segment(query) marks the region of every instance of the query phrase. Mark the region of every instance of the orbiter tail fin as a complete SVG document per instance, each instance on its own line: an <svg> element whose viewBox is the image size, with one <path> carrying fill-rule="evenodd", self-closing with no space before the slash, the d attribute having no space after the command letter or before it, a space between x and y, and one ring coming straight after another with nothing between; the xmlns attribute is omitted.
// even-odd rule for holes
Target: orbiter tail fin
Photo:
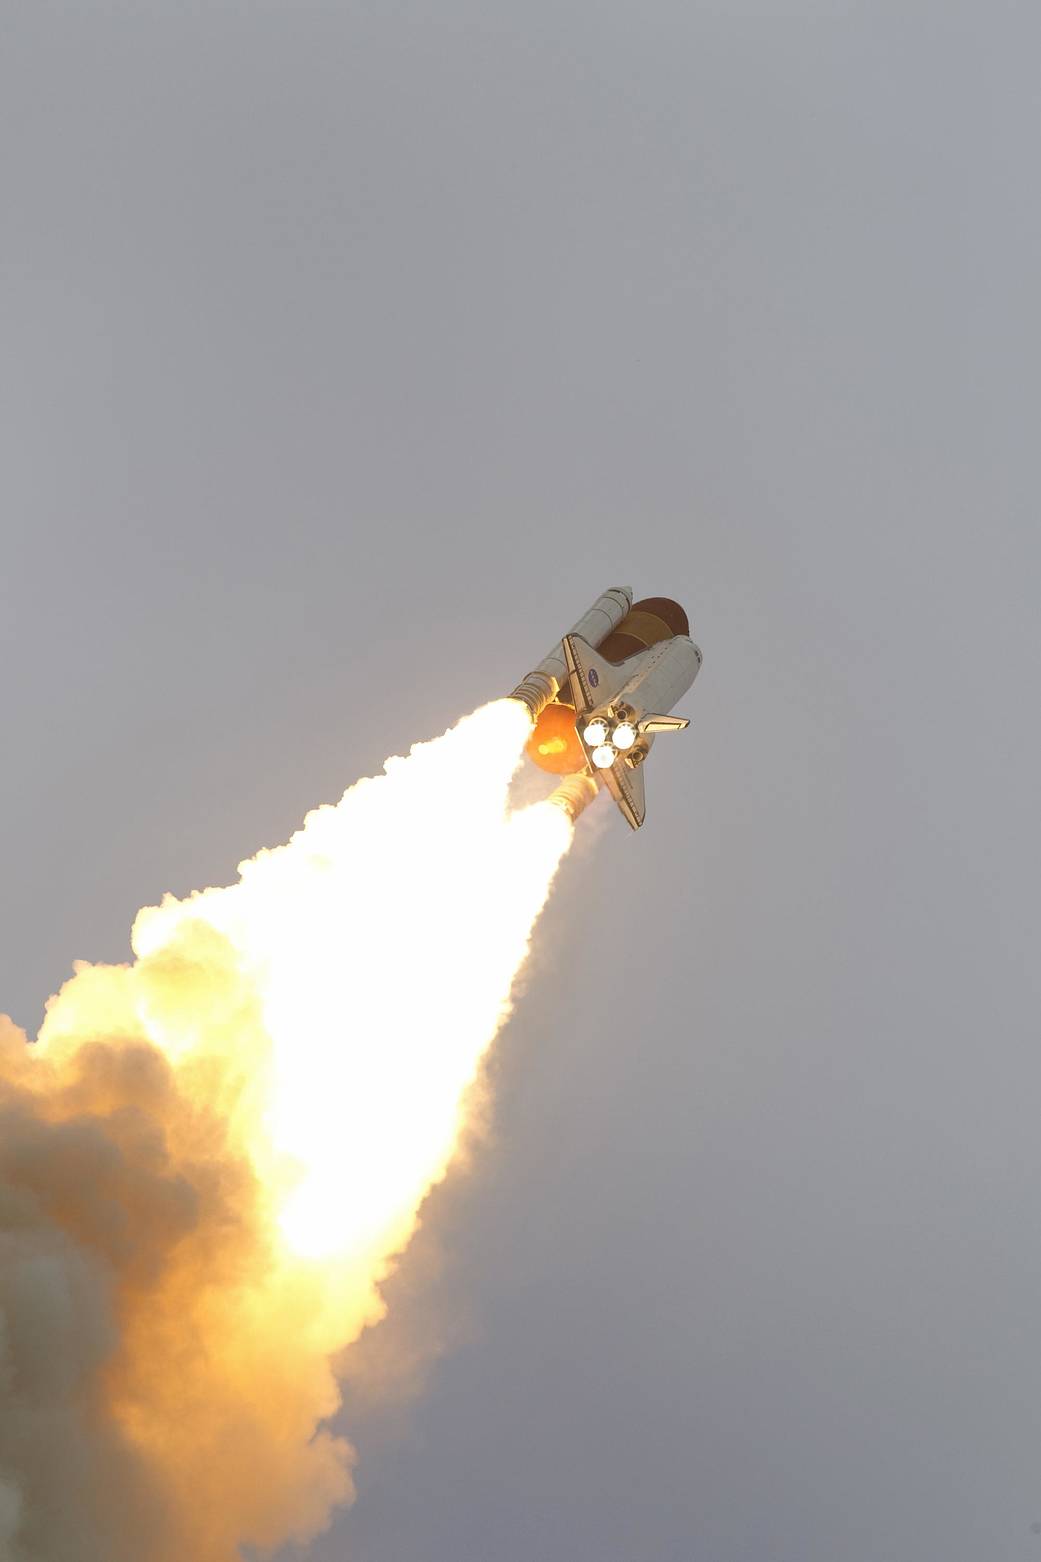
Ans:
<svg viewBox="0 0 1041 1562"><path fill-rule="evenodd" d="M569 634L563 637L562 646L571 687L572 702L580 718L589 711L609 703L622 688L627 678L626 664L617 665L606 660L580 636Z"/></svg>

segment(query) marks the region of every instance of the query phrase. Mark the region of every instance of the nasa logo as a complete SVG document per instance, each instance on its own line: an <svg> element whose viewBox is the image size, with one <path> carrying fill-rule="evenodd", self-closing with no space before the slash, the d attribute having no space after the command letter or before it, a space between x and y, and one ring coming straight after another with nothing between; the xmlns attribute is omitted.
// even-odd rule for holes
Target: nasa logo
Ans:
<svg viewBox="0 0 1041 1562"><path fill-rule="evenodd" d="M591 668L588 675L590 685L595 689L599 683L599 674L595 668Z"/></svg>

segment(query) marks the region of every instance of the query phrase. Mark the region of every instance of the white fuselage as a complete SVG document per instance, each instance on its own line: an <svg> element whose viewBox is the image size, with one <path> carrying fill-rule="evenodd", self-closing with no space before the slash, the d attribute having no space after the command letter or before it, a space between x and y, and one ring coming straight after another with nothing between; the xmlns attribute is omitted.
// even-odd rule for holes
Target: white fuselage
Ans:
<svg viewBox="0 0 1041 1562"><path fill-rule="evenodd" d="M688 636L676 636L652 646L630 659L633 666L632 672L611 703L630 705L638 718L653 713L667 714L671 712L693 683L701 664L701 652Z"/></svg>

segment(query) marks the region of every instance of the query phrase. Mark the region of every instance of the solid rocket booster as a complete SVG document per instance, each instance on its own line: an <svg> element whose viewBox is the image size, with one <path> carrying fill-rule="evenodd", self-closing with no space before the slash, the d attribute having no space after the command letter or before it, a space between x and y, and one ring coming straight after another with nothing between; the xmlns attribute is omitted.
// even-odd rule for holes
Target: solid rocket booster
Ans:
<svg viewBox="0 0 1041 1562"><path fill-rule="evenodd" d="M577 773L568 777L558 785L547 800L562 809L574 822L599 793L596 783L588 774Z"/></svg>
<svg viewBox="0 0 1041 1562"><path fill-rule="evenodd" d="M567 681L568 675L563 656L562 643L558 641L547 655L522 681L509 696L527 705L534 723ZM598 647L626 617L632 607L633 593L630 587L612 587L600 597L569 632L579 637L591 646Z"/></svg>

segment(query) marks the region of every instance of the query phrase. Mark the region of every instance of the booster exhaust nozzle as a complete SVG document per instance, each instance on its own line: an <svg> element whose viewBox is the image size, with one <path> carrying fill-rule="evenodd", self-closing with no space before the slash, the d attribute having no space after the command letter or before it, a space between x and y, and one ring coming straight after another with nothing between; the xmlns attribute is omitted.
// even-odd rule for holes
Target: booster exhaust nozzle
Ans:
<svg viewBox="0 0 1041 1562"><path fill-rule="evenodd" d="M528 708L533 726L545 708L554 698L557 692L554 680L537 671L533 671L513 690L509 697L522 703Z"/></svg>
<svg viewBox="0 0 1041 1562"><path fill-rule="evenodd" d="M550 795L549 802L562 809L574 823L597 794L598 788L592 778L586 774L575 774L564 780Z"/></svg>
<svg viewBox="0 0 1041 1562"><path fill-rule="evenodd" d="M561 646L559 641L544 659L518 684L509 697L523 703L528 709L534 724L547 706L567 684L568 679ZM631 587L611 587L601 596L569 632L580 636L590 645L599 646L625 618L632 606L633 594Z"/></svg>

